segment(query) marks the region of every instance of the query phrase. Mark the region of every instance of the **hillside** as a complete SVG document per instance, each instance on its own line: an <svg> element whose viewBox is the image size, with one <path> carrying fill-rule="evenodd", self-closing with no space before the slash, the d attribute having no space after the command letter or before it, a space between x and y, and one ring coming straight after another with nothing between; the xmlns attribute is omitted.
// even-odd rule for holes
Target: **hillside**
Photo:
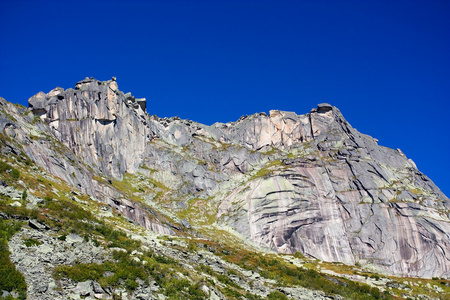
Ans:
<svg viewBox="0 0 450 300"><path fill-rule="evenodd" d="M48 93L41 92L30 98L28 109L0 99L1 164L0 209L3 273L7 275L1 281L2 296L35 299L77 299L84 297L102 299L298 299L393 299L397 297L448 299L450 292L450 201L401 151L379 146L376 139L358 132L345 119L337 108L325 103L303 115L278 110L242 117L235 122L205 125L176 117L162 119L147 113L146 101L120 91L115 78L104 82L87 77L72 89L55 88Z"/></svg>

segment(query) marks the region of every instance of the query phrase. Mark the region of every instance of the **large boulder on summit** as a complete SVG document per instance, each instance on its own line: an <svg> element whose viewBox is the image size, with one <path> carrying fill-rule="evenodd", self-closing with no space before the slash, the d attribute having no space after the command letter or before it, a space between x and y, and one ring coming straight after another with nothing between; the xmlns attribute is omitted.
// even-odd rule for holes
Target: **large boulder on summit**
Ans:
<svg viewBox="0 0 450 300"><path fill-rule="evenodd" d="M37 115L41 115L46 113L47 112L46 108L49 97L43 92L39 92L28 100L29 107L34 114Z"/></svg>

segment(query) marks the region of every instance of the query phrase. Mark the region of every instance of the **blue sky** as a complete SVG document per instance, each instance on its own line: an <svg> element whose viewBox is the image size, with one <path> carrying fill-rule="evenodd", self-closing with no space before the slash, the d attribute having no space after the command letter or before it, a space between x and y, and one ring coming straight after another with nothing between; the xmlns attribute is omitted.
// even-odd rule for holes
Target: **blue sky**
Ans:
<svg viewBox="0 0 450 300"><path fill-rule="evenodd" d="M1 0L0 8L0 95L9 101L27 105L27 99L39 91L47 92L58 86L68 89L87 76L106 81L116 75L120 90L147 99L147 112L163 117L177 116L208 124L238 120L240 116L276 109L307 113L320 102L327 102L338 107L354 128L378 139L380 145L400 149L417 164L418 168L435 182L446 195L450 197L450 144L448 115L450 110L450 1L362 1L319 1L219 1L132 1L42 1Z"/></svg>

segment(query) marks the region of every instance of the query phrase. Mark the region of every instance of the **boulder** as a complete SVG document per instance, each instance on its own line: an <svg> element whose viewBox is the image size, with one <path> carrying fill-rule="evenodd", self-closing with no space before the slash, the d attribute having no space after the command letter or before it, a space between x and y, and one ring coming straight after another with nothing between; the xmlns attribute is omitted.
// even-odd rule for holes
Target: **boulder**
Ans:
<svg viewBox="0 0 450 300"><path fill-rule="evenodd" d="M42 231L45 230L49 230L50 228L46 225L42 223L35 220L30 219L28 222L28 224L31 228Z"/></svg>
<svg viewBox="0 0 450 300"><path fill-rule="evenodd" d="M330 104L326 103L322 103L317 105L317 112L321 113L330 111L332 110L332 106Z"/></svg>
<svg viewBox="0 0 450 300"><path fill-rule="evenodd" d="M84 297L86 297L92 295L93 295L93 284L92 280L87 280L89 281L82 282L78 282L76 287L72 291Z"/></svg>

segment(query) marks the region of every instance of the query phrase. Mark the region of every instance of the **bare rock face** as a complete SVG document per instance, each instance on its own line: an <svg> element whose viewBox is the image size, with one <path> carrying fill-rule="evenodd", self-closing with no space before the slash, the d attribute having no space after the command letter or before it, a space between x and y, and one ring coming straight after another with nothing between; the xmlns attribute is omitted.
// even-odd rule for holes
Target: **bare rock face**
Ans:
<svg viewBox="0 0 450 300"><path fill-rule="evenodd" d="M372 265L378 271L411 276L427 277L436 276L448 277L450 273L450 246L448 233L450 229L448 214L449 205L448 198L405 157L397 151L378 146L373 138L359 133L348 124L336 108L321 104L317 110L312 110L308 117L289 118L288 122L276 122L283 124L289 124L289 128L310 128L310 132L298 130L294 135L281 139L274 135L266 143L291 151L291 158L274 161L244 185L234 190L219 206L218 216L238 232L258 243L283 253L292 253L299 251L309 256L328 261L339 261L348 264L360 263ZM280 113L272 114L269 119L280 118ZM304 141L295 146L293 141Z"/></svg>
<svg viewBox="0 0 450 300"><path fill-rule="evenodd" d="M29 105L32 111L46 121L59 140L73 150L75 154L83 158L85 162L107 175L120 178L125 171L135 172L141 161L146 141L152 137L152 132L148 126L144 126L141 120L145 114L141 107L130 94L126 99L124 94L118 90L117 82L113 80L102 82L88 78L77 83L74 90L70 89L64 91L59 88L53 90L47 94L41 92L29 99Z"/></svg>
<svg viewBox="0 0 450 300"><path fill-rule="evenodd" d="M260 245L281 253L294 253L298 251L321 260L368 265L379 271L398 275L426 277L450 277L450 200L400 151L379 146L374 138L360 133L347 122L338 109L324 102L304 115L277 110L243 117L235 122L215 124L208 126L175 117L163 119L146 114L146 101L119 91L115 79L103 82L88 78L76 84L75 89L64 90L57 88L46 94L41 92L29 99L29 109L48 124L47 131L73 152L74 160L81 160L92 168L92 173L120 180L125 173L141 173L162 184L167 191L166 212L175 213L185 210L190 199L208 199L217 212L215 226L223 226ZM169 228L150 221L146 213L134 202L119 195L111 187L96 184L88 175L76 177L77 181L69 175L75 168L62 158L53 157L62 162L63 167L57 168L55 163L49 163L53 146L43 147L31 142L26 151L34 160L71 184L77 184L93 196L105 194L110 196L109 204L120 209L127 216L148 229L170 234ZM14 128L13 122L1 119L0 126ZM193 219L183 219L183 223L195 228ZM155 203L149 195L143 195L148 203ZM32 156L33 151L42 151L40 155ZM203 212L199 206L197 216Z"/></svg>

